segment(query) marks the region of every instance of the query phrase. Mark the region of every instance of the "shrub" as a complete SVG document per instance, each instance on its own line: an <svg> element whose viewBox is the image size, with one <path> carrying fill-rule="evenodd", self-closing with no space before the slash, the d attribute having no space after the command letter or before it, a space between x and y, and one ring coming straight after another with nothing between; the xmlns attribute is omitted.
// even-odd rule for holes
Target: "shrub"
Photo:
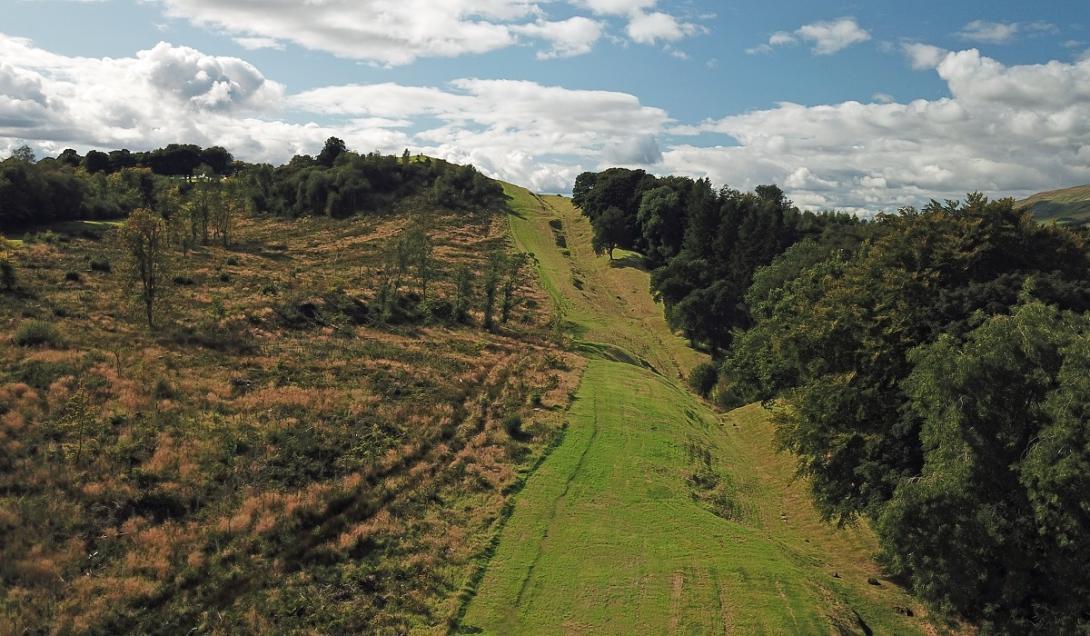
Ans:
<svg viewBox="0 0 1090 636"><path fill-rule="evenodd" d="M454 316L454 304L448 300L435 298L428 298L421 306L423 313L430 319L435 321L448 322L452 320Z"/></svg>
<svg viewBox="0 0 1090 636"><path fill-rule="evenodd" d="M5 259L0 261L0 287L6 291L14 290L17 283L16 278L15 269L11 262Z"/></svg>
<svg viewBox="0 0 1090 636"><path fill-rule="evenodd" d="M708 397L718 380L718 371L715 365L711 363L702 363L694 368L690 374L688 382L691 388L702 397Z"/></svg>
<svg viewBox="0 0 1090 636"><path fill-rule="evenodd" d="M236 266L240 265L240 261L238 257L234 256L227 257L226 264L229 266Z"/></svg>
<svg viewBox="0 0 1090 636"><path fill-rule="evenodd" d="M173 386L164 378L160 378L156 383L153 389L153 397L157 400L171 399L176 395Z"/></svg>
<svg viewBox="0 0 1090 636"><path fill-rule="evenodd" d="M12 370L14 376L18 381L39 390L47 390L55 382L64 377L77 375L78 370L70 364L65 362L49 362L38 360L29 360Z"/></svg>
<svg viewBox="0 0 1090 636"><path fill-rule="evenodd" d="M504 429L509 436L515 439L521 439L526 436L522 429L523 421L520 415L516 414L513 414L504 419L503 425Z"/></svg>
<svg viewBox="0 0 1090 636"><path fill-rule="evenodd" d="M70 271L65 274L65 280L71 282L80 282L82 279L81 275L77 272L73 271Z"/></svg>
<svg viewBox="0 0 1090 636"><path fill-rule="evenodd" d="M188 276L180 275L173 278L174 284L181 286L189 286L194 285L194 280Z"/></svg>
<svg viewBox="0 0 1090 636"><path fill-rule="evenodd" d="M38 346L42 345L59 346L61 342L60 334L54 325L45 321L37 320L31 320L20 325L15 335L15 343L20 346Z"/></svg>
<svg viewBox="0 0 1090 636"><path fill-rule="evenodd" d="M92 259L90 262L90 271L97 272L110 273L112 270L112 266L109 260L103 258L101 259Z"/></svg>

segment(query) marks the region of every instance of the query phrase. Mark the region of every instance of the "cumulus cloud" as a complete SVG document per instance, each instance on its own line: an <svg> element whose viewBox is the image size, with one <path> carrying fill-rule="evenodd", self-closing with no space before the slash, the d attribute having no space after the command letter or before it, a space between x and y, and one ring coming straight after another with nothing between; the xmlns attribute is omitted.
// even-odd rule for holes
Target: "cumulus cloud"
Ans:
<svg viewBox="0 0 1090 636"><path fill-rule="evenodd" d="M1022 195L1063 184L1090 183L1090 62L1008 66L970 50L945 54L934 68L950 89L950 97L934 100L917 100L907 104L850 102L810 107L785 102L775 108L717 119L689 132L719 132L734 138L739 144L714 148L676 146L664 152L664 163L673 170L710 176L715 180L746 188L771 180L787 184L798 202L817 207L829 206L872 210L919 203L932 196L956 198L976 188L997 195Z"/></svg>
<svg viewBox="0 0 1090 636"><path fill-rule="evenodd" d="M867 31L861 28L854 18L846 17L835 20L817 22L801 26L793 32L782 31L773 33L768 42L746 50L751 54L770 53L777 47L805 42L811 44L814 55L831 55L849 47L870 40L871 36Z"/></svg>
<svg viewBox="0 0 1090 636"><path fill-rule="evenodd" d="M391 66L407 64L419 58L481 54L513 46L523 39L543 41L549 47L539 52L538 58L568 57L588 53L603 34L601 21L579 15L556 21L549 20L547 9L553 0L334 0L302 2L294 0L159 0L170 17L232 34L237 42L248 49L280 47L286 42L348 58ZM568 4L600 16L621 16L627 20L629 36L636 42L674 41L697 32L699 28L661 11L650 12L657 0L568 0Z"/></svg>
<svg viewBox="0 0 1090 636"><path fill-rule="evenodd" d="M518 32L548 41L552 44L552 49L538 52L538 59L545 59L559 57L570 57L589 53L602 34L602 27L599 22L580 16L576 16L562 21L543 21L517 27Z"/></svg>
<svg viewBox="0 0 1090 636"><path fill-rule="evenodd" d="M626 32L633 41L645 44L655 44L661 41L668 42L674 42L688 37L700 32L700 27L694 24L683 22L669 14L661 12L636 12L630 19Z"/></svg>
<svg viewBox="0 0 1090 636"><path fill-rule="evenodd" d="M337 135L355 149L395 152L408 148L455 161L471 162L489 174L545 191L567 191L580 171L619 164L712 179L714 183L748 189L763 183L781 183L799 205L872 211L925 202L929 197L956 198L976 188L994 195L1022 195L1060 185L1090 182L1090 61L1008 66L975 50L904 49L947 84L948 97L899 103L887 95L876 95L871 103L848 102L810 106L791 103L687 125L625 93L570 89L523 81L466 78L435 86L407 86L393 83L329 86L294 94L243 60L208 55L193 49L162 44L127 58L81 58L56 55L20 38L0 37L0 150L31 140L39 155L53 154L67 146L144 149L180 141L229 147L240 159L282 162L297 153L317 153L326 137Z"/></svg>
<svg viewBox="0 0 1090 636"><path fill-rule="evenodd" d="M908 59L913 69L918 70L931 70L937 68L940 62L944 59L948 52L947 50L929 44L913 42L907 42L902 44L902 50Z"/></svg>

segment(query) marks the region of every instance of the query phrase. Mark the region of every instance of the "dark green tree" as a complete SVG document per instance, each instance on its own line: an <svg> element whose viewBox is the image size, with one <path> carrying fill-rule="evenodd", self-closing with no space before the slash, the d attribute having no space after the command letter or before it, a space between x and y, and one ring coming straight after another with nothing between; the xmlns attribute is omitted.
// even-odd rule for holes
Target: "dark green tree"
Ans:
<svg viewBox="0 0 1090 636"><path fill-rule="evenodd" d="M610 260L613 260L613 252L617 247L631 244L631 236L629 220L625 213L621 208L615 206L609 208L599 216L592 220L593 232L592 246L596 253L600 254L604 253L608 254Z"/></svg>
<svg viewBox="0 0 1090 636"><path fill-rule="evenodd" d="M324 147L317 157L317 163L327 168L332 167L340 156L347 151L347 147L344 141L336 137L330 137L325 143Z"/></svg>

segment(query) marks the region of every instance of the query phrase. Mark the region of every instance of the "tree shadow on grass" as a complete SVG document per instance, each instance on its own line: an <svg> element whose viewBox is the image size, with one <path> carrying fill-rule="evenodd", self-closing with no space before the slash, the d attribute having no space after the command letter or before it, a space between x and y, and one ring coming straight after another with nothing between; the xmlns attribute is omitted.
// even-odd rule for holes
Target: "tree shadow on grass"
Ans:
<svg viewBox="0 0 1090 636"><path fill-rule="evenodd" d="M622 269L625 268L631 268L646 272L647 270L643 257L638 254L629 254L610 261L610 267Z"/></svg>

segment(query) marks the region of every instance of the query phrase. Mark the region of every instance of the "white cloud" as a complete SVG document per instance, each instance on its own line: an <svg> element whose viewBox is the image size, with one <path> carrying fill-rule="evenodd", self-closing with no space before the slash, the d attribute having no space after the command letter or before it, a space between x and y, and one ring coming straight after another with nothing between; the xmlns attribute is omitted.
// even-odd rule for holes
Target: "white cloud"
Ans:
<svg viewBox="0 0 1090 636"><path fill-rule="evenodd" d="M771 53L774 47L791 45L806 42L812 45L812 53L816 55L831 55L856 44L868 41L872 38L867 31L861 28L854 18L845 17L836 20L822 21L804 25L792 32L781 31L772 34L768 42L746 50L750 54L758 54Z"/></svg>
<svg viewBox="0 0 1090 636"><path fill-rule="evenodd" d="M955 35L968 41L986 44L1008 44L1021 34L1053 34L1058 32L1058 28L1053 24L1041 21L1025 23L1013 23L993 22L982 20L975 20L968 23L959 31Z"/></svg>
<svg viewBox="0 0 1090 636"><path fill-rule="evenodd" d="M541 21L537 23L517 27L517 32L549 41L553 45L549 51L540 51L538 55L539 59L545 59L559 57L569 57L589 53L602 34L602 27L599 22L580 16L576 16L562 21Z"/></svg>
<svg viewBox="0 0 1090 636"><path fill-rule="evenodd" d="M902 43L902 50L910 62L913 69L918 70L932 70L936 68L950 51L935 46L922 43L910 42Z"/></svg>
<svg viewBox="0 0 1090 636"><path fill-rule="evenodd" d="M686 126L626 93L569 89L526 81L462 79L438 86L407 86L390 83L326 87L293 94L244 60L206 55L193 49L162 44L130 57L97 59L59 56L22 39L0 36L0 150L30 140L39 155L54 154L65 147L147 149L174 142L224 145L242 159L280 162L297 153L317 153L326 137L337 135L355 149L397 152L407 147L447 159L474 163L487 173L543 191L567 191L579 171L617 164L645 167L657 173L687 174L746 189L762 183L782 183L799 205L875 211L924 202L929 197L956 198L977 188L994 195L1024 194L1061 185L1090 182L1090 61L1009 67L974 50L935 54L928 63L948 87L949 98L898 103L889 96L875 96L872 103L849 102L811 106L788 103ZM724 135L718 145L679 142L680 137Z"/></svg>
<svg viewBox="0 0 1090 636"><path fill-rule="evenodd" d="M674 42L696 34L702 30L697 25L680 21L672 15L661 12L637 12L631 16L626 32L633 41L644 44L655 44L661 41L666 42Z"/></svg>
<svg viewBox="0 0 1090 636"><path fill-rule="evenodd" d="M786 103L775 108L726 117L686 132L718 132L734 137L738 145L709 148L676 146L664 152L664 163L670 169L746 188L772 181L788 184L796 201L854 209L894 208L904 204L917 204L931 197L956 198L976 188L997 195L1022 195L1063 184L1090 183L1090 63L1007 66L971 50L945 54L934 69L947 84L952 97L906 103L845 103L810 107Z"/></svg>
<svg viewBox="0 0 1090 636"><path fill-rule="evenodd" d="M240 37L233 38L236 43L248 50L271 49L284 50L284 44L275 39L264 37Z"/></svg>
<svg viewBox="0 0 1090 636"><path fill-rule="evenodd" d="M626 15L653 7L657 2L657 0L576 0L575 4L586 8L599 15Z"/></svg>
<svg viewBox="0 0 1090 636"><path fill-rule="evenodd" d="M486 53L510 47L525 39L541 40L551 46L537 55L542 59L580 55L590 51L603 34L602 21L579 15L556 21L549 20L547 8L558 0L307 0L157 0L169 16L230 34L242 46L249 49L282 47L288 41L309 49L328 52L341 57L390 66L403 65L424 57L451 57ZM645 43L680 40L703 29L662 11L652 11L657 0L566 0L567 5L601 16L627 21L627 32L634 41Z"/></svg>

